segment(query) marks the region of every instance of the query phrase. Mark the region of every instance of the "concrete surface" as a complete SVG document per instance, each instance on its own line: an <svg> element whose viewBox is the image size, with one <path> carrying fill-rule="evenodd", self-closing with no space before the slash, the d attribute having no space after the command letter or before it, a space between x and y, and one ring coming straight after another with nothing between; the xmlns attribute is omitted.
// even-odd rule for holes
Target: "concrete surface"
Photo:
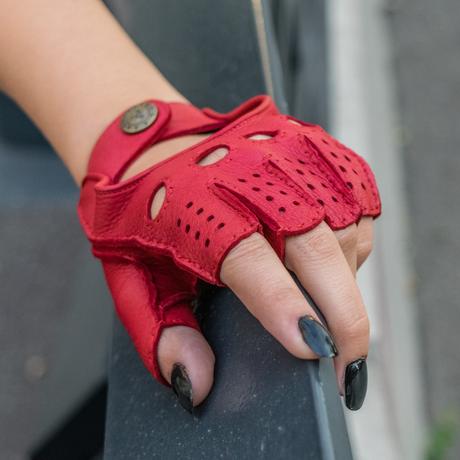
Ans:
<svg viewBox="0 0 460 460"><path fill-rule="evenodd" d="M454 446L444 458L460 459L460 370L457 347L457 333L460 322L460 311L457 298L460 270L457 261L460 255L460 247L456 233L460 219L459 192L460 159L458 154L460 97L460 37L458 23L460 4L454 1L431 2L427 0L388 1L380 0L331 0L330 5L340 35L331 35L331 41L339 50L331 77L331 86L337 90L331 97L332 111L339 136L366 156L376 171L383 199L383 217L376 225L376 250L360 277L373 328L370 358L370 388L366 404L359 414L348 417L357 459L424 459L438 425L453 418L457 420Z"/></svg>
<svg viewBox="0 0 460 460"><path fill-rule="evenodd" d="M411 287L412 275L408 254L408 239L409 231L405 217L407 213L401 155L397 135L398 121L392 52L383 0L334 0L329 3L330 80L331 92L330 100L333 129L338 138L364 156L371 165L378 182L383 205L383 216L375 222L374 252L358 274L358 280L371 322L371 340L368 360L369 370L368 394L363 408L356 413L346 413L356 460L367 460L371 451L373 460L418 460L422 457L425 420L419 346L416 323L417 312Z"/></svg>
<svg viewBox="0 0 460 460"><path fill-rule="evenodd" d="M457 420L456 443L450 454L451 459L460 459L460 366L458 344L458 332L460 324L459 288L460 284L460 242L458 235L460 220L460 157L459 153L460 137L460 2L453 0L407 0L390 3L388 11L392 34L401 124L400 131L405 163L405 180L409 206L411 254L415 269L414 285L419 311L427 406L431 424L453 415Z"/></svg>

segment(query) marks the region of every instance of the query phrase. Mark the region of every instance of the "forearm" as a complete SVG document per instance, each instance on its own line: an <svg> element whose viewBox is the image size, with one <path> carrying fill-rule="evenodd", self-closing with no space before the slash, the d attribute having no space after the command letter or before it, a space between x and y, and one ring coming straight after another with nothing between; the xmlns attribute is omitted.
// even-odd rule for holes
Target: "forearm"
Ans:
<svg viewBox="0 0 460 460"><path fill-rule="evenodd" d="M105 126L119 113L134 104L148 98L157 98L167 100L186 100L160 73L135 45L117 23L101 1L93 0L24 0L20 2L9 0L1 0L2 12L0 16L0 88L16 101L41 130L61 157L76 181L80 183L84 175L91 149Z"/></svg>

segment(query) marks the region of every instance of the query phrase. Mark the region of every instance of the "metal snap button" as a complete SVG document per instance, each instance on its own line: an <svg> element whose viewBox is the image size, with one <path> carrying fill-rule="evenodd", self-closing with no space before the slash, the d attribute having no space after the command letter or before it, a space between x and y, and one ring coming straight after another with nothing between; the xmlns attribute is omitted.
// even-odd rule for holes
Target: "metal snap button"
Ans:
<svg viewBox="0 0 460 460"><path fill-rule="evenodd" d="M151 102L146 102L139 104L132 107L126 111L121 120L121 127L124 132L129 134L138 133L146 129L154 123L158 115L158 108Z"/></svg>

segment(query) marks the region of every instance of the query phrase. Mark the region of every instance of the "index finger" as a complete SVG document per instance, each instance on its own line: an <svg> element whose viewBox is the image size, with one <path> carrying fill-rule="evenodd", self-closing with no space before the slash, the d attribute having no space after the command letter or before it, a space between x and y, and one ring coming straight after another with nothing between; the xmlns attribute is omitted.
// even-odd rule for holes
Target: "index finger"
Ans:
<svg viewBox="0 0 460 460"><path fill-rule="evenodd" d="M236 294L249 310L276 339L292 354L297 357L307 359L317 358L318 356L329 357L335 356L337 352L331 336L325 327L321 323L316 313L308 303L291 276L284 266L276 253L265 238L260 233L255 233L240 242L229 253L223 262L220 275L221 280Z"/></svg>

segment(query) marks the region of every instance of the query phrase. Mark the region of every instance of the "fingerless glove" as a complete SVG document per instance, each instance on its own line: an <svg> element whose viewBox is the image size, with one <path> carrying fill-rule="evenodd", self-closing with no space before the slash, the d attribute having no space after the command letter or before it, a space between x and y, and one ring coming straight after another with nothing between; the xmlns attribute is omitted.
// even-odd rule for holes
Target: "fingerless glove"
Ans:
<svg viewBox="0 0 460 460"><path fill-rule="evenodd" d="M198 279L223 287L219 275L221 263L231 248L255 231L263 234L283 261L286 236L305 233L324 220L335 231L356 222L363 216L377 217L382 209L373 173L363 159L333 138L317 125L309 124L280 113L269 96L261 95L253 98L225 114L183 103L168 103L155 100L147 101L122 114L109 125L94 147L81 191L79 214L82 225L92 245L94 255L102 260L106 277L119 315L127 329L145 365L156 378L166 384L158 366L156 350L162 328L178 325L200 329L189 305L195 297ZM186 134L211 133L207 139L153 166L128 180L120 181L122 174L135 158L156 143ZM161 187L165 188L166 196L159 213L152 218L151 201ZM220 161L205 166L199 162L217 148L224 148L227 153Z"/></svg>

